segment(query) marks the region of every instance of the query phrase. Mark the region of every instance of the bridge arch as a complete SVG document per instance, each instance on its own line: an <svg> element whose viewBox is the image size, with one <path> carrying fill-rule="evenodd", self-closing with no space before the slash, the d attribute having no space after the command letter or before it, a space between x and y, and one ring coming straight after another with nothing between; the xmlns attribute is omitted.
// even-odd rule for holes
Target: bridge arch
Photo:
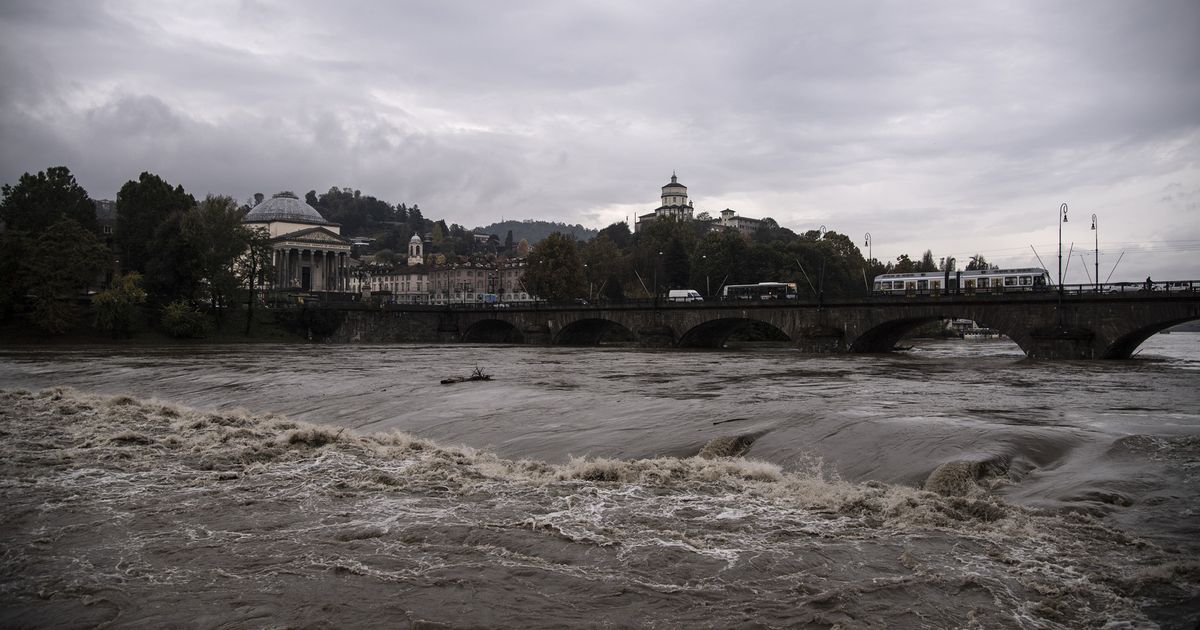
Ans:
<svg viewBox="0 0 1200 630"><path fill-rule="evenodd" d="M1101 359L1126 359L1131 358L1138 347L1152 336L1171 327L1200 319L1196 317L1187 318L1164 322L1157 322L1151 325L1140 327L1119 337L1109 344Z"/></svg>
<svg viewBox="0 0 1200 630"><path fill-rule="evenodd" d="M900 340L908 333L920 326L944 319L941 315L907 317L889 320L879 323L861 334L850 343L847 351L855 353L880 353L892 351Z"/></svg>
<svg viewBox="0 0 1200 630"><path fill-rule="evenodd" d="M724 347L731 339L738 337L766 341L793 341L792 337L773 324L764 320L742 317L723 317L701 323L686 331L677 342L678 347L719 348Z"/></svg>
<svg viewBox="0 0 1200 630"><path fill-rule="evenodd" d="M525 339L520 329L509 322L498 319L485 319L474 323L465 330L461 336L462 342L473 343L524 343Z"/></svg>
<svg viewBox="0 0 1200 630"><path fill-rule="evenodd" d="M605 342L632 342L637 340L637 335L627 327L617 322L602 318L585 318L571 322L560 329L553 339L553 344L575 346L598 345Z"/></svg>

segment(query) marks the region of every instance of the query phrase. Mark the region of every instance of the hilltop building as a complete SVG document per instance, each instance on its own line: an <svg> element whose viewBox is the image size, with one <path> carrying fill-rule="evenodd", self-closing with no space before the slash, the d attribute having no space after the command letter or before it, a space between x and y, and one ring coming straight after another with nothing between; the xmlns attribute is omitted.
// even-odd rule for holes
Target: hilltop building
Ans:
<svg viewBox="0 0 1200 630"><path fill-rule="evenodd" d="M660 219L669 217L681 221L691 221L693 217L693 204L688 200L687 187L679 182L675 173L673 172L670 183L662 187L661 198L661 205L651 213L638 216L634 227L636 232L640 232L646 224Z"/></svg>
<svg viewBox="0 0 1200 630"><path fill-rule="evenodd" d="M242 220L244 224L265 231L270 237L274 254L275 288L296 289L303 291L345 291L350 285L349 262L352 242L340 234L340 226L327 220L314 208L290 193L279 193L255 206Z"/></svg>
<svg viewBox="0 0 1200 630"><path fill-rule="evenodd" d="M687 187L679 182L674 171L670 183L662 187L661 205L652 212L638 216L634 226L635 233L640 231L651 222L668 217L678 221L694 221L694 204L688 198ZM760 219L738 216L733 209L721 210L719 219L699 219L709 222L711 231L733 229L748 237L761 227L764 222Z"/></svg>

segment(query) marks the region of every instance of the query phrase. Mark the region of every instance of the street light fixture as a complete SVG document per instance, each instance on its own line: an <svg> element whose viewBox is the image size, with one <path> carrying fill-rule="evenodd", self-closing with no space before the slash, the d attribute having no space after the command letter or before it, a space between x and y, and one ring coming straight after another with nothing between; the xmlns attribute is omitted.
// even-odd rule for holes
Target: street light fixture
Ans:
<svg viewBox="0 0 1200 630"><path fill-rule="evenodd" d="M871 248L872 246L872 240L871 235L869 232L865 234L865 245L869 247L868 263L873 260L873 256Z"/></svg>
<svg viewBox="0 0 1200 630"><path fill-rule="evenodd" d="M1068 222L1068 206L1065 202L1060 205L1059 214L1061 219L1058 223L1059 234L1058 249L1058 290L1060 302L1063 295L1062 272L1062 224Z"/></svg>
<svg viewBox="0 0 1200 630"><path fill-rule="evenodd" d="M822 241L827 230L825 225L820 225L819 228L819 239Z"/></svg>
<svg viewBox="0 0 1200 630"><path fill-rule="evenodd" d="M1098 244L1098 220L1096 214L1092 214L1091 218L1092 220L1091 228L1095 233L1095 248L1094 252L1095 258L1095 278L1096 290L1098 293L1100 289L1099 284Z"/></svg>

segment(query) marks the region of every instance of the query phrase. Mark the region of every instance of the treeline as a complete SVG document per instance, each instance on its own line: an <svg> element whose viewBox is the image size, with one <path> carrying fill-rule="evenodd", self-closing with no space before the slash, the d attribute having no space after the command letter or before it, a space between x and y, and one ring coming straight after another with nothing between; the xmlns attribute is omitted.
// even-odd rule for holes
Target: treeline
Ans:
<svg viewBox="0 0 1200 630"><path fill-rule="evenodd" d="M600 230L596 238L582 243L565 234L552 234L536 246L530 256L524 284L533 294L555 301L582 298L613 301L665 295L671 289L696 289L708 298L717 297L725 285L765 282L795 282L800 296L813 298L867 295L874 276L884 273L956 269L954 259L936 261L928 249L917 262L902 254L895 263L867 259L849 236L832 231L810 230L799 235L768 218L749 238L734 230L711 231L707 223L669 220L652 221L634 235L623 221ZM966 268L986 268L988 263L977 254Z"/></svg>
<svg viewBox="0 0 1200 630"><path fill-rule="evenodd" d="M97 219L95 203L66 167L53 167L33 175L26 172L15 185L3 185L0 216L6 227L0 238L0 320L23 319L33 330L56 335L75 329L89 300L95 328L114 337L126 336L142 325L153 325L178 338L204 336L242 296L253 309L253 288L270 276L271 248L266 234L242 225L243 208L230 197L210 195L200 200L148 172L122 186L115 202L116 220L111 233L104 233ZM246 312L247 329L251 325L253 310ZM153 314L150 322L142 321L146 312Z"/></svg>

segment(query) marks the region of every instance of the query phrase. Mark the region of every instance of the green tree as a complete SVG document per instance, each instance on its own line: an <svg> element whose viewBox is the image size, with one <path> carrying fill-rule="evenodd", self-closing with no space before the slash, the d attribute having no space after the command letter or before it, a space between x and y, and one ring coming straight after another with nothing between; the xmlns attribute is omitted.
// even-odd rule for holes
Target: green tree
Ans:
<svg viewBox="0 0 1200 630"><path fill-rule="evenodd" d="M710 232L699 243L693 255L691 267L692 271L691 285L704 288L706 299L720 294L722 284L750 282L744 268L748 252L748 244L736 230L723 230L718 232Z"/></svg>
<svg viewBox="0 0 1200 630"><path fill-rule="evenodd" d="M529 292L538 297L553 302L566 302L582 296L586 294L586 283L583 266L574 239L556 231L539 243L536 249L528 257L528 266L523 278L523 283Z"/></svg>
<svg viewBox="0 0 1200 630"><path fill-rule="evenodd" d="M987 270L991 268L990 265L983 255L977 253L973 256L971 258L966 267L966 271Z"/></svg>
<svg viewBox="0 0 1200 630"><path fill-rule="evenodd" d="M938 265L935 260L931 250L926 250L922 256L921 260L917 265L916 271L921 272L938 271Z"/></svg>
<svg viewBox="0 0 1200 630"><path fill-rule="evenodd" d="M897 262L892 271L896 273L912 273L918 270L915 262L911 260L907 254L902 254L897 257Z"/></svg>
<svg viewBox="0 0 1200 630"><path fill-rule="evenodd" d="M272 239L266 228L243 226L246 248L245 253L237 260L236 275L241 286L247 290L247 308L245 333L248 337L251 332L258 289L271 283L274 273L273 255L274 251Z"/></svg>
<svg viewBox="0 0 1200 630"><path fill-rule="evenodd" d="M120 260L122 269L146 274L149 261L155 254L154 249L158 244L154 237L159 226L173 211L186 211L196 205L195 199L180 186L174 187L156 175L143 171L137 181L127 181L118 192L116 203L116 225L114 235L114 244Z"/></svg>
<svg viewBox="0 0 1200 630"><path fill-rule="evenodd" d="M77 298L93 284L110 259L110 252L94 234L72 219L64 218L48 227L32 240L21 265L31 299L30 323L45 333L60 334L72 328L78 320Z"/></svg>
<svg viewBox="0 0 1200 630"><path fill-rule="evenodd" d="M146 292L141 288L142 276L136 272L130 272L116 279L111 287L93 296L92 302L95 313L95 322L97 329L110 335L114 338L128 337L132 332L137 314L137 307L146 302Z"/></svg>
<svg viewBox="0 0 1200 630"><path fill-rule="evenodd" d="M580 257L584 264L585 277L591 296L602 295L614 301L624 298L622 278L626 275L627 262L619 249L605 234L579 246Z"/></svg>
<svg viewBox="0 0 1200 630"><path fill-rule="evenodd" d="M218 322L220 321L222 308L230 304L233 293L240 283L234 267L249 245L250 230L241 223L241 216L236 202L231 197L209 195L206 199L187 212L183 219L182 230L184 238L196 256L197 270L204 281L202 285Z"/></svg>
<svg viewBox="0 0 1200 630"><path fill-rule="evenodd" d="M69 219L94 234L98 231L94 205L87 193L75 180L66 166L56 166L33 175L26 173L21 176L16 185L5 184L0 190L4 199L0 203L0 219L5 222L7 230L25 232L36 235L63 219Z"/></svg>
<svg viewBox="0 0 1200 630"><path fill-rule="evenodd" d="M160 223L153 236L154 245L146 265L145 284L151 303L161 305L177 301L194 302L197 298L202 277L199 268L199 253L185 236L183 226L187 211L176 210Z"/></svg>

